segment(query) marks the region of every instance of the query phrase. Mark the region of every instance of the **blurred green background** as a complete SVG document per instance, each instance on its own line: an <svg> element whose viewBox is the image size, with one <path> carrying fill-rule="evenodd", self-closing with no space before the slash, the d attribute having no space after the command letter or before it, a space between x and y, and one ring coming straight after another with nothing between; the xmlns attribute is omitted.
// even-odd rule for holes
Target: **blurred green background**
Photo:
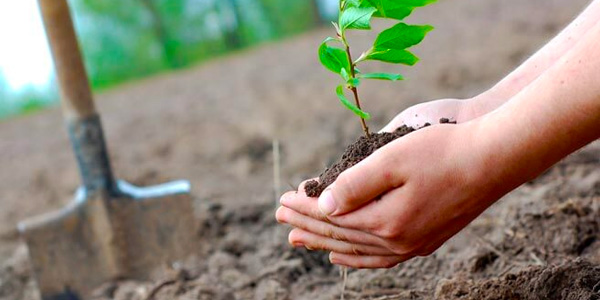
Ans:
<svg viewBox="0 0 600 300"><path fill-rule="evenodd" d="M337 0L87 0L69 0L91 84L94 90L110 88L127 81L163 72L189 67L215 57L262 43L288 37L316 27L335 17ZM0 119L21 114L27 114L58 103L58 94L49 53L35 0L0 0Z"/></svg>

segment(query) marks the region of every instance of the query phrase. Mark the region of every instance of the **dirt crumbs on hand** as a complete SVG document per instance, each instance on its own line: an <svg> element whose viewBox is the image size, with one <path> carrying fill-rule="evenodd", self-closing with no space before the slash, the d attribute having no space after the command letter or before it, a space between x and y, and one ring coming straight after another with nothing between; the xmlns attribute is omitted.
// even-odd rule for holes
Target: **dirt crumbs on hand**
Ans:
<svg viewBox="0 0 600 300"><path fill-rule="evenodd" d="M313 180L306 183L305 190L308 197L316 197L320 196L324 189L335 181L339 175L339 174L355 165L370 155L378 149L399 138L416 130L413 127L402 126L393 132L373 133L369 138L362 136L355 142L347 147L340 160L324 171L319 177L319 181Z"/></svg>
<svg viewBox="0 0 600 300"><path fill-rule="evenodd" d="M369 138L362 136L355 142L347 147L340 160L324 171L319 177L318 181L314 180L307 182L305 186L305 191L308 197L319 197L324 190L337 179L342 172L352 167L370 155L378 149L395 140L419 129L417 129L403 125L393 132L387 132L371 134ZM457 121L452 121L448 118L441 118L439 121L440 124L457 124ZM426 123L422 128L430 126L432 124Z"/></svg>

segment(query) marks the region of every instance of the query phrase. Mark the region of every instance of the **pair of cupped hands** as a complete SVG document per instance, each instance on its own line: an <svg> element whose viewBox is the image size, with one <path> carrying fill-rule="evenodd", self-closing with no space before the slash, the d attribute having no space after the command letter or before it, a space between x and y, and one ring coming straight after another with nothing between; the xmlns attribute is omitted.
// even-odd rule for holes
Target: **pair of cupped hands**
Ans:
<svg viewBox="0 0 600 300"><path fill-rule="evenodd" d="M418 128L427 123L434 124L396 140L381 148L353 167L343 172L332 185L328 187L318 199L306 196L303 182L297 190L286 193L280 198L281 205L276 214L277 221L295 227L289 234L289 243L296 247L305 247L310 250L330 251L330 261L334 264L357 268L389 268L414 257L430 255L449 239L467 225L500 197L497 192L490 188L493 179L487 174L491 167L482 147L477 147L490 133L481 129L479 117L488 113L478 98L464 100L445 99L424 103L408 108L392 120L382 131L392 131L402 125ZM441 118L449 118L459 124L438 124Z"/></svg>

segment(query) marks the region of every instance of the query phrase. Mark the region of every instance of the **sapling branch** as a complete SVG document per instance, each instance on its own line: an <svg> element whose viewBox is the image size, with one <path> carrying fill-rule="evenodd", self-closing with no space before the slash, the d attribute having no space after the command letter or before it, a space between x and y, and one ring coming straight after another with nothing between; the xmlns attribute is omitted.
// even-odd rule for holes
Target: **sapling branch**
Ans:
<svg viewBox="0 0 600 300"><path fill-rule="evenodd" d="M353 62L349 44L347 42L345 36L342 36L342 41L344 44L347 55L350 68L350 76L351 80L355 80L356 76L355 63ZM356 106L359 110L363 110L362 109L358 92L358 88L353 84L349 84L348 87L352 91L354 98ZM370 138L370 132L365 120L362 116L359 116L363 132L367 138Z"/></svg>
<svg viewBox="0 0 600 300"><path fill-rule="evenodd" d="M373 79L395 81L404 79L401 74L378 73L360 73L356 67L359 63L371 60L375 60L390 63L407 65L411 66L418 62L418 58L406 49L419 44L433 27L428 25L410 25L400 22L379 34L371 48L364 52L357 60L353 61L349 44L346 38L346 30L371 30L370 22L372 17L376 17L400 21L412 13L415 8L425 6L437 0L341 0L339 8L339 21L333 23L337 34L336 38L328 37L319 48L319 55L321 63L329 70L341 76L345 83L337 87L336 92L341 103L359 117L364 134L369 139L370 133L366 121L370 119L370 114L362 110L361 103L357 87L363 79ZM344 94L344 86L351 91L354 97L354 103L350 102ZM344 48L330 47L328 42L337 42L342 44Z"/></svg>

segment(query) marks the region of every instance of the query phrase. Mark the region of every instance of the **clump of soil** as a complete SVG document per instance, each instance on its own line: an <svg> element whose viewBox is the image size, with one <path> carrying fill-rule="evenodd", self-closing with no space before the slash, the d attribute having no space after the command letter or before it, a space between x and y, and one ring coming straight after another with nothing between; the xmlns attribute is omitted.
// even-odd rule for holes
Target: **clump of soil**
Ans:
<svg viewBox="0 0 600 300"><path fill-rule="evenodd" d="M352 167L370 155L378 149L395 140L419 129L417 129L404 125L392 132L373 133L368 137L362 136L352 144L347 147L340 160L327 169L319 176L319 180L312 180L306 183L305 190L308 197L319 197L326 187L333 183L342 172ZM441 118L439 121L440 124L456 124L456 122L446 118ZM422 128L430 126L432 124L426 123Z"/></svg>
<svg viewBox="0 0 600 300"><path fill-rule="evenodd" d="M355 165L370 155L378 149L399 138L416 130L414 128L406 126L402 126L393 132L372 133L369 137L361 136L357 141L347 147L340 160L327 169L319 176L319 180L312 180L306 183L305 190L308 197L319 197L326 187L333 183L341 173Z"/></svg>

